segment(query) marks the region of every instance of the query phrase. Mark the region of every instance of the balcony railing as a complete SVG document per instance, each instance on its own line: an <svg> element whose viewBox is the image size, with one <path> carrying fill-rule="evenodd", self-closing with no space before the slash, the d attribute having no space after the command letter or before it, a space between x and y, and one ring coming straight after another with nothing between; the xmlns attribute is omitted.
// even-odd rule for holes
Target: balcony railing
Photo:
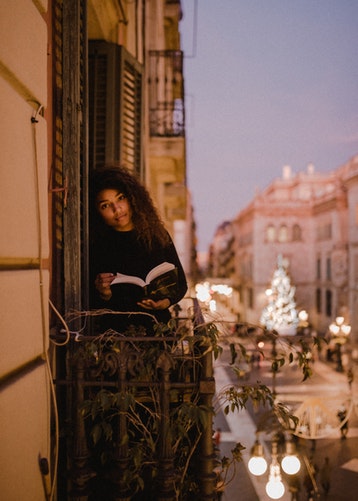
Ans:
<svg viewBox="0 0 358 501"><path fill-rule="evenodd" d="M182 51L167 50L165 51L150 51L149 56L149 68L148 72L149 76L148 86L149 92L149 109L150 135L153 137L183 137L185 132L184 86L183 83L183 55Z"/></svg>
<svg viewBox="0 0 358 501"><path fill-rule="evenodd" d="M66 407L66 412L60 413L60 458L59 479L67 478L60 486L62 500L82 500L102 499L119 501L138 499L135 494L142 491L145 499L155 499L159 501L174 501L187 499L184 494L195 483L199 499L214 499L215 483L212 432L212 401L214 386L210 332L206 329L198 302L192 298L190 312L185 318L177 313L167 328L150 337L139 335L126 336L112 331L93 335L81 333L67 343L67 360L65 377L56 379L60 408Z"/></svg>

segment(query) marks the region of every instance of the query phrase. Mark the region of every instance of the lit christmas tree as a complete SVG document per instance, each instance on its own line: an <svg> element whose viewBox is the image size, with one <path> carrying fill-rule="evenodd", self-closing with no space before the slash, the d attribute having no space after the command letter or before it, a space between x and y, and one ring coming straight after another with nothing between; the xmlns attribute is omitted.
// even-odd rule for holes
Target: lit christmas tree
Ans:
<svg viewBox="0 0 358 501"><path fill-rule="evenodd" d="M277 267L273 275L271 283L271 287L268 291L268 304L264 309L261 316L260 323L269 330L275 330L281 335L295 335L299 319L296 308L295 297L295 287L291 285L291 282L287 272L287 266L281 254L277 260Z"/></svg>

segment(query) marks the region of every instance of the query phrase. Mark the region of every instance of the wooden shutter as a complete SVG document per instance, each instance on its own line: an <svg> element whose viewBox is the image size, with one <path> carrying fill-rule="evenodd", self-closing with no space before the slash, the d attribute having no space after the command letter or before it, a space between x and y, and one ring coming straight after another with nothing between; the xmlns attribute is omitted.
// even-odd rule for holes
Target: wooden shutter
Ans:
<svg viewBox="0 0 358 501"><path fill-rule="evenodd" d="M123 46L99 40L91 40L89 44L89 160L91 169L95 169L104 164L114 162L125 165L137 173L141 173L142 155L142 67L127 51Z"/></svg>

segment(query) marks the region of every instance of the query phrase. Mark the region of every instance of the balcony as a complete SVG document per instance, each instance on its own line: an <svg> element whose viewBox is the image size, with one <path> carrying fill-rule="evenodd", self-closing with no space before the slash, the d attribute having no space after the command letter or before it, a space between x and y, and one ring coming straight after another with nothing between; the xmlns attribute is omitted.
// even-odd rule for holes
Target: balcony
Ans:
<svg viewBox="0 0 358 501"><path fill-rule="evenodd" d="M191 299L184 317L176 310L169 326L159 328L154 336L149 337L138 331L126 335L111 331L96 334L90 329L72 336L65 348L65 372L56 381L60 422L59 499L64 500L114 500L153 499L165 501L183 500L194 484L199 499L211 499L215 490L214 461L212 434L212 398L215 390L212 363L212 347L216 342L205 325L197 299ZM61 335L56 335L56 340L61 341Z"/></svg>
<svg viewBox="0 0 358 501"><path fill-rule="evenodd" d="M149 111L150 133L150 137L184 137L185 131L185 117L184 96L183 73L183 55L182 51L176 50L167 50L163 51L150 51L149 56L148 84L149 100Z"/></svg>

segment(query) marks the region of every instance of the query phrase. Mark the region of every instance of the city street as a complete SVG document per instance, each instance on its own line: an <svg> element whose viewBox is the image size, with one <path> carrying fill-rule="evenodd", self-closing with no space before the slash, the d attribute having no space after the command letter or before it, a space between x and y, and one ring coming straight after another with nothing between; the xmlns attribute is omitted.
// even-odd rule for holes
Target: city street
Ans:
<svg viewBox="0 0 358 501"><path fill-rule="evenodd" d="M274 383L278 401L284 403L294 412L301 404L313 398L322 400L328 407L334 409L335 417L339 406L352 400L346 374L336 372L334 363L327 363L322 356L316 358L312 365L313 375L308 381L302 382L302 373L297 365L293 364L282 367L273 382L269 351L265 360L244 366L248 373L239 381L230 364L230 353L228 340L223 340L221 344L225 350L214 364L217 394L228 385L244 384L260 382L271 388ZM331 432L328 436L314 440L303 438L297 439L297 452L301 460L301 470L297 476L300 488L296 498L288 491L288 485L284 478L286 491L281 501L304 501L309 499L306 493L304 480L307 475L307 469L304 464L304 457L319 470L316 478L319 493L314 499L333 501L351 501L358 489L358 417L354 405L349 417L347 438L342 440L338 417ZM235 472L231 471L233 479L226 488L222 500L227 501L266 501L270 499L264 490L268 479L268 473L258 478L248 472L247 464L250 457L250 449L254 443L257 423L260 417L260 412L254 410L250 404L245 410L236 411L225 416L217 401L214 429L221 428L220 454L227 457L231 456L230 452L238 441L246 448L243 454L244 461L237 466ZM321 484L320 469L321 471L326 456L331 464L329 495L324 494ZM270 464L270 436L266 435L260 439L264 446L266 459ZM354 381L352 394L357 394L357 385Z"/></svg>

